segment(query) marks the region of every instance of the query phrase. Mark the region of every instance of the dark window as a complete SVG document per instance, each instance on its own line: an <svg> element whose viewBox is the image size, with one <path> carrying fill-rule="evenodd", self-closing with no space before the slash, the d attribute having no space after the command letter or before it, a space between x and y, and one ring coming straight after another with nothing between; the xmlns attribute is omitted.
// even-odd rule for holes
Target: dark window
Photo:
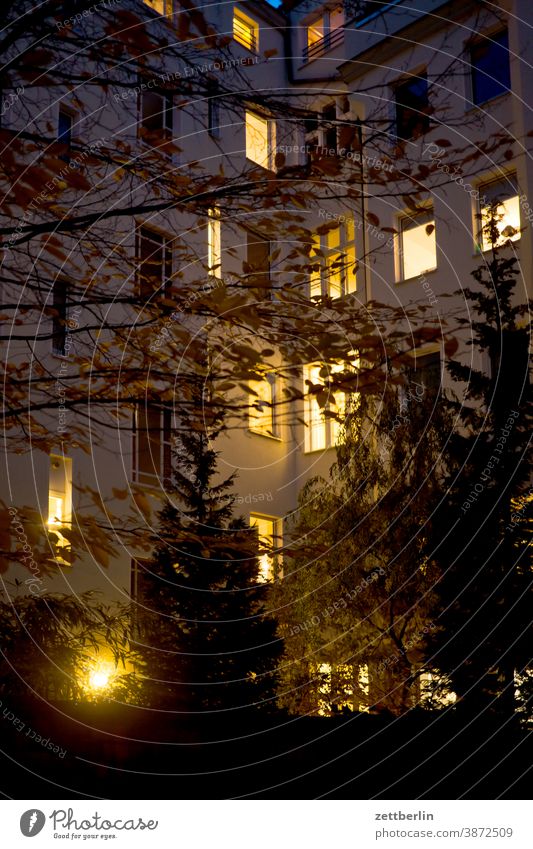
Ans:
<svg viewBox="0 0 533 849"><path fill-rule="evenodd" d="M431 354L419 355L415 355L415 364L409 371L409 379L414 388L411 391L411 396L420 400L424 397L430 396L434 396L441 390L441 360L439 351Z"/></svg>
<svg viewBox="0 0 533 849"><path fill-rule="evenodd" d="M247 237L247 263L250 269L250 276L249 281L251 286L262 290L263 294L267 297L271 297L270 262L270 241L259 234L248 232Z"/></svg>
<svg viewBox="0 0 533 849"><path fill-rule="evenodd" d="M66 162L69 162L71 157L72 132L73 122L73 116L68 112L62 109L59 110L58 125L58 132L57 137L58 141L64 148L60 154L60 158Z"/></svg>
<svg viewBox="0 0 533 849"><path fill-rule="evenodd" d="M145 140L158 144L163 140L173 138L173 98L171 94L164 92L159 92L152 89L142 91L140 95L140 124Z"/></svg>
<svg viewBox="0 0 533 849"><path fill-rule="evenodd" d="M147 301L155 294L163 295L172 274L172 260L170 247L166 239L162 235L142 226L138 232L139 282L139 294L143 302Z"/></svg>
<svg viewBox="0 0 533 849"><path fill-rule="evenodd" d="M324 147L327 147L328 152L332 151L337 152L337 117L335 103L323 108L322 115L324 138Z"/></svg>
<svg viewBox="0 0 533 849"><path fill-rule="evenodd" d="M65 348L67 329L66 330L67 314L67 284L65 280L61 279L56 279L53 286L53 301L54 315L52 321L52 349L54 353L63 356L65 355Z"/></svg>
<svg viewBox="0 0 533 849"><path fill-rule="evenodd" d="M210 83L208 87L208 132L214 137L218 138L220 135L220 95L219 86L215 83Z"/></svg>
<svg viewBox="0 0 533 849"><path fill-rule="evenodd" d="M395 93L396 119L396 135L399 140L409 140L414 139L424 134L429 130L428 102L428 85L426 76L417 76L409 79L396 86Z"/></svg>
<svg viewBox="0 0 533 849"><path fill-rule="evenodd" d="M150 611L152 608L152 601L154 590L153 583L156 580L153 575L151 561L133 558L131 561L130 582L130 595L132 603L132 621L134 632L138 637L142 634L147 623Z"/></svg>
<svg viewBox="0 0 533 849"><path fill-rule="evenodd" d="M509 91L511 86L508 40L508 33L506 29L491 36L487 36L470 47L470 58L472 78L472 99L474 104L480 104Z"/></svg>
<svg viewBox="0 0 533 849"><path fill-rule="evenodd" d="M170 483L171 467L171 411L167 409L151 404L139 404L134 421L133 469L135 482L153 486L160 482L166 486Z"/></svg>

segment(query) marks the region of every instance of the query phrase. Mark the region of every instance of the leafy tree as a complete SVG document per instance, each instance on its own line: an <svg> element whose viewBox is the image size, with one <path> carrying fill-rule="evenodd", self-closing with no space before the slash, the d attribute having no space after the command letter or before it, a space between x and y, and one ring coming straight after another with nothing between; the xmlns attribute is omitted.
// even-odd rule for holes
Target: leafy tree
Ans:
<svg viewBox="0 0 533 849"><path fill-rule="evenodd" d="M451 361L448 369L459 387L457 396L449 404L459 423L449 447L449 475L445 483L445 494L435 516L433 537L426 556L438 567L439 627L429 642L431 662L447 674L460 701L460 707L473 715L489 709L510 717L515 709L515 675L523 673L528 681L527 667L531 657L532 550L531 431L533 410L529 371L529 330L526 322L532 305L517 296L518 265L509 242L503 244L498 225L502 217L497 200L493 203L484 230L492 247L472 274L477 285L463 292L471 306L473 318L461 320L472 336L468 343L478 356L484 355L491 365L488 374L470 363Z"/></svg>
<svg viewBox="0 0 533 849"><path fill-rule="evenodd" d="M260 580L257 533L241 519L232 517L234 475L217 483L217 452L212 445L224 429L224 411L214 414L212 405L208 423L200 427L194 418L175 436L172 481L167 502L161 511L153 558L144 571L140 636L141 654L152 702L189 711L212 711L250 706L267 707L274 694L276 660L281 646L275 634L275 623L266 610L266 585Z"/></svg>
<svg viewBox="0 0 533 849"><path fill-rule="evenodd" d="M139 680L133 671L135 656L131 643L130 610L125 606L105 604L97 600L93 593L87 592L78 596L67 594L24 595L9 599L6 593L0 601L0 633L2 637L2 650L0 660L0 691L3 697L21 702L38 696L51 701L94 701L103 700L138 701L142 696Z"/></svg>
<svg viewBox="0 0 533 849"><path fill-rule="evenodd" d="M413 373L400 390L389 385L380 398L355 396L328 481L316 477L303 487L283 577L273 592L286 648L281 668L282 686L281 702L294 711L334 711L343 706L358 709L377 708L400 714L416 702L418 691L417 674L423 660L422 649L426 634L433 629L435 570L424 555L424 546L432 526L432 510L439 493L439 464L447 430L447 419L434 386L418 373Z"/></svg>

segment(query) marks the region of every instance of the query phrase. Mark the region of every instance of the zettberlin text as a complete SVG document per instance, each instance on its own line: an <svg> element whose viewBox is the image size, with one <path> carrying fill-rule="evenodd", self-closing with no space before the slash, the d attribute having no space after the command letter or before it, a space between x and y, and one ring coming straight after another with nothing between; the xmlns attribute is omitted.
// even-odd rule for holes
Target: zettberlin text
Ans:
<svg viewBox="0 0 533 849"><path fill-rule="evenodd" d="M419 811L414 813L405 813L402 811L396 811L392 812L375 813L375 820L416 820L420 821L425 820L434 820L434 814L423 811Z"/></svg>

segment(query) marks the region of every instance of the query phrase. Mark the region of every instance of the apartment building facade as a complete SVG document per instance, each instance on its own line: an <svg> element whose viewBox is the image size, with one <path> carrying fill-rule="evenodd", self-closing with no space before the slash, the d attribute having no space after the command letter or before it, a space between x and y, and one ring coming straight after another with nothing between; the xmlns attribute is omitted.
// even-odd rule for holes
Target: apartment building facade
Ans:
<svg viewBox="0 0 533 849"><path fill-rule="evenodd" d="M225 47L199 52L182 32L192 7L167 0L132 0L128 5L161 40L185 39L181 62L163 50L148 62L152 78L144 77L137 87L76 89L31 89L30 120L24 94L3 117L3 127L17 133L32 129L57 139L63 160L76 166L80 139L97 153L110 137L149 160L153 135L174 145L168 156L169 175L178 180L197 165L231 183L249 167L262 169L275 180L277 171L328 156L360 189L358 202L326 193L319 208L287 211L287 231L274 238L262 231L265 209L228 218L214 204L203 221L176 209L135 216L135 226L115 221L97 273L109 275L109 290L120 293L133 281L105 271L112 241L124 255L135 258L142 299L174 278L194 281L190 304L242 273L243 261L262 287L278 298L288 274L283 260L291 251L290 216L298 213L314 236L314 264L302 289L321 311L324 298L351 300L362 308L372 300L408 311L416 305L455 333L454 316L464 309L464 300L451 294L469 285L471 270L489 248L480 232L480 216L495 197L502 203L501 239L509 237L520 262L522 297L531 296L532 248L530 193L533 177L528 140L533 129L527 95L533 85L530 63L532 10L526 0L502 0L498 3L412 0L389 2L286 2L277 10L261 0L212 5L202 10L214 32L226 38ZM139 521L149 531L169 478L173 435L172 411L150 400L132 410L129 423L110 424L97 414L76 421L61 403L41 426L56 434L56 447L22 451L6 460L5 504L31 507L50 531L60 535L101 502L116 522L132 493L147 492L153 517L139 511ZM296 509L298 492L309 476L326 473L334 458L340 425L306 389L323 381L320 362L303 363L296 381L304 397L283 404L283 363L249 385L249 394L237 403L244 414L220 441L220 475L238 472L234 503L268 544L283 547L283 521ZM75 244L54 272L43 334L31 354L56 376L60 401L76 349L89 351L95 339L82 337L83 328L128 307L110 301L95 318L68 296L69 274L83 262L84 244ZM72 567L55 547L59 571L40 576L39 591L101 591L106 597L124 601L139 592L139 564L150 552L121 542L118 527L110 527L116 545L111 556L99 557L88 541ZM411 352L426 380L445 381L443 343L431 342ZM168 93L167 83L182 84L208 76L212 92L200 99ZM173 328L172 313L149 343L156 354ZM341 413L344 399L337 389L325 407ZM229 102L230 77L233 90L240 84L244 95ZM272 94L285 108L276 114L271 106ZM271 561L262 557L262 573L268 579ZM158 386L146 363L146 385ZM135 193L135 186L117 182L120 191ZM85 429L90 451L84 450L79 428ZM26 356L15 344L8 355ZM463 343L461 356L473 356Z"/></svg>

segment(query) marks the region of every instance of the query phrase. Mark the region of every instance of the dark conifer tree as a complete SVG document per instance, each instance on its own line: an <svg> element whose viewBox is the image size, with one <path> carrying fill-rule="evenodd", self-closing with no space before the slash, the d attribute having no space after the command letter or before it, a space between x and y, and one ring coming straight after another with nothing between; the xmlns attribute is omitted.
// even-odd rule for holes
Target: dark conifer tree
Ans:
<svg viewBox="0 0 533 849"><path fill-rule="evenodd" d="M192 413L179 413L188 420L174 441L171 485L167 503L160 512L153 559L145 573L143 599L147 612L143 618L142 636L144 665L152 703L193 712L215 711L248 706L269 708L274 691L274 671L280 646L275 634L275 624L265 611L265 586L259 578L258 535L241 518L233 518L231 493L235 475L216 483L217 453L212 444L224 430L224 416L210 396L209 421L200 414L204 379L199 377L191 385Z"/></svg>
<svg viewBox="0 0 533 849"><path fill-rule="evenodd" d="M473 274L477 287L463 292L474 318L462 320L473 333L469 344L490 363L489 374L457 361L449 365L451 376L462 385L462 398L451 402L460 423L450 444L450 463L452 470L433 527L436 531L428 558L438 563L440 578L437 588L440 601L439 629L430 642L431 661L447 674L464 710L478 716L486 708L510 716L515 708L515 676L530 665L531 651L532 570L531 555L532 500L530 436L533 410L529 373L529 334L526 321L531 306L516 295L518 267L510 245L500 246L498 204L494 205L486 230L494 247Z"/></svg>

